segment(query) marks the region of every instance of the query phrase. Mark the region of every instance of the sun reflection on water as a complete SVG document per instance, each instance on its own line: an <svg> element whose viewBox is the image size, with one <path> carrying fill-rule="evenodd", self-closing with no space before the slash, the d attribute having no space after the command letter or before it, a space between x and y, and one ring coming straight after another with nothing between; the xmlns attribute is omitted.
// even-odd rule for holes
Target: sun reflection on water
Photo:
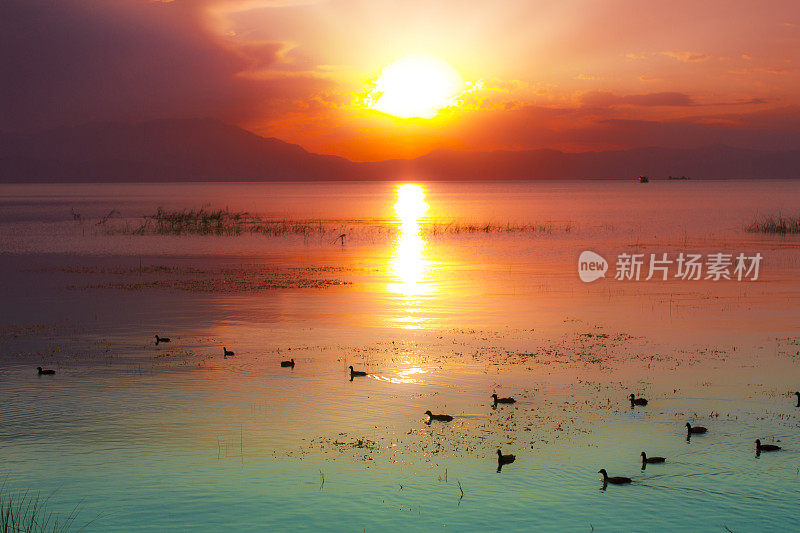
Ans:
<svg viewBox="0 0 800 533"><path fill-rule="evenodd" d="M431 281L431 262L425 257L426 243L422 236L420 222L429 210L429 206L425 200L425 189L417 184L403 184L397 186L397 201L394 208L399 224L399 233L390 262L390 272L398 280L388 285L389 291L400 296L402 301L401 315L395 321L405 328L414 329L422 327L424 319L420 316L421 306L425 299L435 291Z"/></svg>

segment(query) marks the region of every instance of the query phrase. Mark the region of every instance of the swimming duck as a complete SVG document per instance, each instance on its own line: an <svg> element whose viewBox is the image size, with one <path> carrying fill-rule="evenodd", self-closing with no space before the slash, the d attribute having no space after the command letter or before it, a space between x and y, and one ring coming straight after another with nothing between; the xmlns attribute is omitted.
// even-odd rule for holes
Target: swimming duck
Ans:
<svg viewBox="0 0 800 533"><path fill-rule="evenodd" d="M160 337L157 335L155 335L155 340L156 338L155 344L157 345L160 343L167 343L171 342L171 339L166 337Z"/></svg>
<svg viewBox="0 0 800 533"><path fill-rule="evenodd" d="M496 404L512 404L516 402L516 400L512 397L499 398L496 393L492 395L493 400L495 405Z"/></svg>
<svg viewBox="0 0 800 533"><path fill-rule="evenodd" d="M648 404L648 400L643 398L636 398L634 394L632 392L629 396L629 398L632 408L634 405L645 406Z"/></svg>
<svg viewBox="0 0 800 533"><path fill-rule="evenodd" d="M613 484L619 485L624 484L628 484L632 482L631 478L623 477L619 476L609 477L605 469L601 469L597 472L603 474L603 479L604 485L608 483Z"/></svg>
<svg viewBox="0 0 800 533"><path fill-rule="evenodd" d="M700 426L694 426L696 427L691 426L691 424L687 422L686 425L688 435L695 434L703 434L707 432L707 428Z"/></svg>
<svg viewBox="0 0 800 533"><path fill-rule="evenodd" d="M431 420L435 420L439 421L448 422L453 420L453 417L449 415L443 414L434 414L429 410L425 412Z"/></svg>
<svg viewBox="0 0 800 533"><path fill-rule="evenodd" d="M295 365L293 358L287 361L281 361L280 366L283 367L292 367L292 369Z"/></svg>
<svg viewBox="0 0 800 533"><path fill-rule="evenodd" d="M646 453L642 450L641 455L643 464L648 464L663 463L667 460L663 457L647 457Z"/></svg>
<svg viewBox="0 0 800 533"><path fill-rule="evenodd" d="M349 367L351 378L355 376L367 376L368 374L367 372L363 371L356 371L353 366L349 366Z"/></svg>
<svg viewBox="0 0 800 533"><path fill-rule="evenodd" d="M781 450L780 446L768 444L763 444L762 446L760 439L756 439L755 443L756 447L758 453L764 452L768 452Z"/></svg>
<svg viewBox="0 0 800 533"><path fill-rule="evenodd" d="M231 357L235 356L235 353L232 351L227 350L226 347L223 347L224 354L224 358Z"/></svg>
<svg viewBox="0 0 800 533"><path fill-rule="evenodd" d="M37 367L38 375L55 375L55 370L49 369L44 369L41 367Z"/></svg>
<svg viewBox="0 0 800 533"><path fill-rule="evenodd" d="M500 449L497 450L498 462L499 466L512 463L515 461L516 457L514 454L510 454L504 455L502 454Z"/></svg>

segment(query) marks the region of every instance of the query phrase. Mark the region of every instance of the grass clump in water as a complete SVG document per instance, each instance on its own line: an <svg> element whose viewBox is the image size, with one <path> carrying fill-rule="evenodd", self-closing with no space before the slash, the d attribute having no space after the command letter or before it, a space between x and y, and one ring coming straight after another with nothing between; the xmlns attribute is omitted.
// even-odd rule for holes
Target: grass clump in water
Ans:
<svg viewBox="0 0 800 533"><path fill-rule="evenodd" d="M794 217L786 217L782 215L771 215L758 220L755 220L745 227L745 231L752 233L779 234L795 234L800 233L800 216Z"/></svg>
<svg viewBox="0 0 800 533"><path fill-rule="evenodd" d="M64 517L46 510L47 499L42 500L39 494L33 495L26 492L14 494L9 493L3 484L0 488L0 533L60 533L68 531L72 528L79 512L80 505L76 506L70 514Z"/></svg>

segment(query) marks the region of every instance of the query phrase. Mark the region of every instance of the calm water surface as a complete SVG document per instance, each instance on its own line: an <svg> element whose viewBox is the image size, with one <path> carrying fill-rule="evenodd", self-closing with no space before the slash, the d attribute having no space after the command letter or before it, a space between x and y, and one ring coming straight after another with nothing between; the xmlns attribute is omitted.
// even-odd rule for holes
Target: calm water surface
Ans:
<svg viewBox="0 0 800 533"><path fill-rule="evenodd" d="M800 212L800 189L795 182L572 182L429 184L404 189L393 183L0 186L0 267L4 300L0 313L0 471L8 491L34 491L49 496L48 509L65 515L80 503L79 524L96 531L164 530L421 531L448 528L463 531L554 529L584 531L783 531L800 527L800 410L789 393L800 388L800 282L799 238L748 234L742 228L763 214ZM612 260L620 253L762 253L764 260L758 282L616 281L613 276L585 285L577 277L577 257L590 249ZM159 209L203 208L249 212L272 220L317 225L306 234L217 236L132 235L122 231ZM599 468L635 479L632 486L601 488ZM427 409L456 416L451 424L424 423ZM641 468L640 451L668 457L668 463ZM755 438L784 446L779 453L755 454ZM492 408L490 394L515 395L518 404ZM649 398L649 406L632 410L625 399L631 391ZM686 439L685 422L708 427L710 433ZM518 457L497 473L496 449ZM346 369L351 364L372 374L350 382ZM36 376L39 365L58 369L57 376ZM153 345L155 333L173 338L170 344ZM292 357L295 369L280 368L278 362ZM498 226L525 226L526 231L499 231ZM222 346L237 353L223 360Z"/></svg>

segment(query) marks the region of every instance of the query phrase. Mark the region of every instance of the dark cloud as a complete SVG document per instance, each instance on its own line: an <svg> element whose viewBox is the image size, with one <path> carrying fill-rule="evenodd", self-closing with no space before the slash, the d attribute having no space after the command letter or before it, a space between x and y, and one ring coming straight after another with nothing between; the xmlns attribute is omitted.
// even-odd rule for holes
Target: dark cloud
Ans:
<svg viewBox="0 0 800 533"><path fill-rule="evenodd" d="M246 119L253 108L263 107L263 100L295 96L323 82L298 78L284 81L243 74L266 69L280 61L281 43L259 43L235 48L222 45L217 36L210 35L200 18L200 2L195 3L112 0L89 2L74 0L4 0L0 5L0 68L4 78L0 95L4 108L0 123L0 130L25 131L72 123L119 120L145 120L153 118L211 116L232 121Z"/></svg>
<svg viewBox="0 0 800 533"><path fill-rule="evenodd" d="M678 92L665 92L641 94L623 95L617 95L611 92L599 91L594 91L583 94L582 103L588 106L607 107L620 105L641 106L692 106L697 104L692 97L686 94Z"/></svg>
<svg viewBox="0 0 800 533"><path fill-rule="evenodd" d="M506 146L517 149L551 147L581 150L599 148L656 146L683 148L721 144L746 148L792 150L800 149L800 108L790 107L760 112L734 113L700 116L675 120L639 120L615 117L613 109L578 107L563 107L556 109L538 106L525 106L512 109L478 113L460 132L460 138L472 148L487 146L498 148Z"/></svg>

